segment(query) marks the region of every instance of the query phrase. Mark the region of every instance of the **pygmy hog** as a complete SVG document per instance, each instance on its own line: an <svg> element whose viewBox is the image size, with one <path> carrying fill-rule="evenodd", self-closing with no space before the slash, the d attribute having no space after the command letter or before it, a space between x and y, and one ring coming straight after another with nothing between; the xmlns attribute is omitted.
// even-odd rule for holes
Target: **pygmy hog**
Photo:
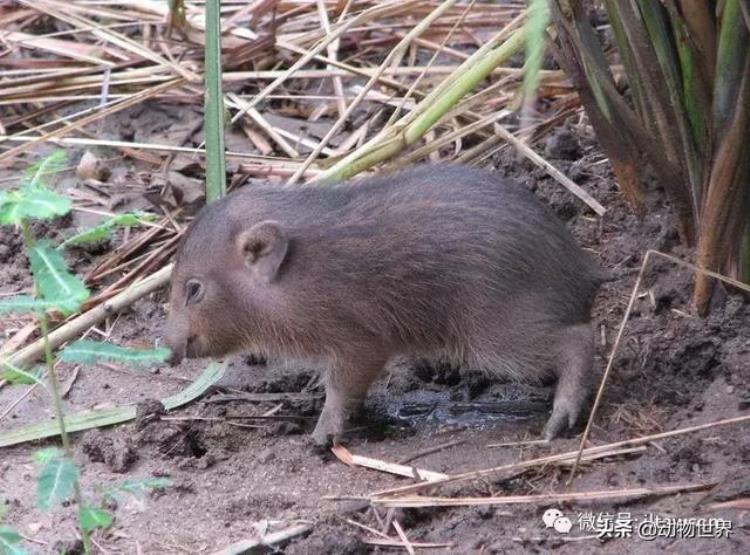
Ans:
<svg viewBox="0 0 750 555"><path fill-rule="evenodd" d="M522 186L505 182L490 172L459 166L420 166L400 172L347 183L288 187L279 185L247 186L204 208L193 222L177 251L165 337L175 363L184 357L220 356L241 349L268 356L302 358L324 364L328 369L325 379L326 401L313 435L317 444L325 444L341 435L349 415L361 405L371 384L389 360L395 357L439 359L521 381L539 382L556 376L558 380L552 412L544 433L550 439L576 423L592 388L593 331L589 321L592 302L600 281L596 267L557 218Z"/></svg>

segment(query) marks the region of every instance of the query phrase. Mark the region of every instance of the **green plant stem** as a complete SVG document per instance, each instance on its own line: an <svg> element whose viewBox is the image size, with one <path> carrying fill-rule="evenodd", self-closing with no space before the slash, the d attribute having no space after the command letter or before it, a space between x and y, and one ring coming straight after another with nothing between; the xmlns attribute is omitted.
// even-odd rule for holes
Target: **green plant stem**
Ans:
<svg viewBox="0 0 750 555"><path fill-rule="evenodd" d="M48 338L48 319L46 313L40 317L40 329L44 342L46 367L56 415L65 456L73 461L73 453L68 434L65 426L63 406L59 383L56 372L54 368L55 360ZM82 522L83 512L84 506L82 493L79 480L75 479L73 486L74 498L78 509L79 523ZM83 526L79 526L84 548L86 554L92 553L92 544L89 532Z"/></svg>
<svg viewBox="0 0 750 555"><path fill-rule="evenodd" d="M204 65L206 69L205 84L205 121L204 125L205 133L207 168L206 173L206 200L210 203L224 196L226 191L224 136L224 104L222 92L221 48L220 9L219 0L207 0L205 9L206 25L206 40Z"/></svg>
<svg viewBox="0 0 750 555"><path fill-rule="evenodd" d="M44 341L45 349L45 356L46 368L51 387L52 394L56 416L58 423L64 451L66 456L70 457L72 453L69 437L65 428L64 421L64 414L60 392L59 382L54 367L55 361L50 344L48 340L48 320L46 314L40 317L40 330Z"/></svg>
<svg viewBox="0 0 750 555"><path fill-rule="evenodd" d="M470 63L465 62L437 88L418 104L412 112L386 131L376 136L360 148L346 156L334 165L315 178L315 181L344 180L365 170L401 152L420 138L436 123L468 92L472 90L500 64L522 48L525 42L526 27L515 30L502 44L495 48L483 50L473 56ZM440 94L435 94L438 89Z"/></svg>
<svg viewBox="0 0 750 555"><path fill-rule="evenodd" d="M43 339L46 367L54 408L62 442L65 456L73 461L73 453L68 435L65 426L63 405L58 378L54 368L55 359L49 339L49 325L46 313L42 313L39 317L40 331ZM27 222L25 220L22 224L22 231L27 252L33 248L36 242L35 238ZM79 524L82 520L83 500L79 480L75 480L73 487L74 499L78 508ZM86 554L92 553L92 543L89 533L83 526L79 526L84 548Z"/></svg>

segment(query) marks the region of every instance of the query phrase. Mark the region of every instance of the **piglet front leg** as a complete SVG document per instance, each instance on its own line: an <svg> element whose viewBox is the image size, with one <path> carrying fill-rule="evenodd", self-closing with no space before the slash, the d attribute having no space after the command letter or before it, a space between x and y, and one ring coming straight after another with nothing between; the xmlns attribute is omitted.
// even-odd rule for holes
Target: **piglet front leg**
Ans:
<svg viewBox="0 0 750 555"><path fill-rule="evenodd" d="M384 358L363 353L358 356L347 357L338 365L327 372L325 382L326 397L323 409L312 435L315 445L322 448L326 448L340 441L345 431L347 422L362 406L369 388L384 366Z"/></svg>

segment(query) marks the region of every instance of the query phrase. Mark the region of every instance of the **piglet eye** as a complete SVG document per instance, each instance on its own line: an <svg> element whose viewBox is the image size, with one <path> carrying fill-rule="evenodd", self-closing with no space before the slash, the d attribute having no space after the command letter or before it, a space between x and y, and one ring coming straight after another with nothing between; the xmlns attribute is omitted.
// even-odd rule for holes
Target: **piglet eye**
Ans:
<svg viewBox="0 0 750 555"><path fill-rule="evenodd" d="M204 294L204 286L199 280L195 279L191 279L186 282L185 287L186 304L199 302L202 298Z"/></svg>

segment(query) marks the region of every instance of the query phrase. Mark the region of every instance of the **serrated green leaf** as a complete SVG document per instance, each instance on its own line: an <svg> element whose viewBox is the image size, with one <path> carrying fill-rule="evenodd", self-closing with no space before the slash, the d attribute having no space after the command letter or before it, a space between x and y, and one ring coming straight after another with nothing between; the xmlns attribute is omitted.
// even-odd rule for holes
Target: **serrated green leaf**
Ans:
<svg viewBox="0 0 750 555"><path fill-rule="evenodd" d="M78 469L72 461L65 457L57 457L48 462L41 472L37 484L37 504L42 509L47 509L64 501L70 497L79 475Z"/></svg>
<svg viewBox="0 0 750 555"><path fill-rule="evenodd" d="M131 227L146 222L153 222L156 218L155 214L139 211L138 212L134 212L115 215L112 219L113 223L118 226Z"/></svg>
<svg viewBox="0 0 750 555"><path fill-rule="evenodd" d="M39 292L45 301L54 303L55 307L65 314L69 314L78 310L83 302L88 298L90 293L81 280L69 271L66 263L61 253L52 247L45 241L40 241L29 250L28 254L34 279Z"/></svg>
<svg viewBox="0 0 750 555"><path fill-rule="evenodd" d="M80 523L82 528L87 531L91 531L98 528L107 528L112 525L113 521L112 515L104 509L88 506L83 506L80 512Z"/></svg>
<svg viewBox="0 0 750 555"><path fill-rule="evenodd" d="M7 225L19 225L26 219L48 219L66 214L70 211L72 204L70 199L45 187L46 177L62 170L67 162L67 157L64 151L59 150L28 169L21 187L17 190L0 192L0 224Z"/></svg>
<svg viewBox="0 0 750 555"><path fill-rule="evenodd" d="M46 177L60 172L64 170L68 162L67 153L63 150L57 150L39 162L28 167L25 174L24 184L34 186L43 185L47 183Z"/></svg>
<svg viewBox="0 0 750 555"><path fill-rule="evenodd" d="M41 380L44 375L44 368L38 367L35 369L30 371L24 370L13 365L6 361L0 361L0 376L4 380L12 384L21 385L27 385L38 384L46 387Z"/></svg>
<svg viewBox="0 0 750 555"><path fill-rule="evenodd" d="M141 224L143 221L147 221L151 215L144 213L127 213L113 216L94 227L80 232L66 239L57 249L61 249L70 246L95 243L104 240L110 236L114 228L119 227L130 227Z"/></svg>
<svg viewBox="0 0 750 555"><path fill-rule="evenodd" d="M67 239L58 246L58 250L71 246L96 243L109 237L113 227L109 222L109 221L75 234Z"/></svg>
<svg viewBox="0 0 750 555"><path fill-rule="evenodd" d="M70 199L40 185L29 185L18 190L12 191L0 198L0 224L9 225L20 225L25 219L48 219L67 214L71 210L72 203Z"/></svg>
<svg viewBox="0 0 750 555"><path fill-rule="evenodd" d="M123 494L129 494L137 497L141 497L147 493L157 489L164 489L173 485L172 481L166 478L147 478L145 479L125 479L122 483L116 484L103 492L103 497L107 499L111 499L119 502Z"/></svg>
<svg viewBox="0 0 750 555"><path fill-rule="evenodd" d="M3 525L0 529L0 555L26 555L27 551L23 547L19 545L23 538L21 535L11 528Z"/></svg>
<svg viewBox="0 0 750 555"><path fill-rule="evenodd" d="M166 478L146 478L148 479L138 480L129 479L116 486L116 489L120 491L136 495L140 495L152 490L166 488L172 486L173 482Z"/></svg>
<svg viewBox="0 0 750 555"><path fill-rule="evenodd" d="M36 299L27 295L17 295L19 296L7 297L0 300L0 314L14 314L35 313L39 314L56 307L56 304L40 299Z"/></svg>
<svg viewBox="0 0 750 555"><path fill-rule="evenodd" d="M55 459L63 457L63 451L57 447L47 447L34 452L33 457L35 462L40 465L43 466L47 464L51 461Z"/></svg>
<svg viewBox="0 0 750 555"><path fill-rule="evenodd" d="M159 348L147 350L135 349L120 346L109 343L89 340L79 340L68 345L62 350L60 358L64 362L84 364L94 364L103 360L138 367L144 367L162 363L170 356L171 352L168 348Z"/></svg>

